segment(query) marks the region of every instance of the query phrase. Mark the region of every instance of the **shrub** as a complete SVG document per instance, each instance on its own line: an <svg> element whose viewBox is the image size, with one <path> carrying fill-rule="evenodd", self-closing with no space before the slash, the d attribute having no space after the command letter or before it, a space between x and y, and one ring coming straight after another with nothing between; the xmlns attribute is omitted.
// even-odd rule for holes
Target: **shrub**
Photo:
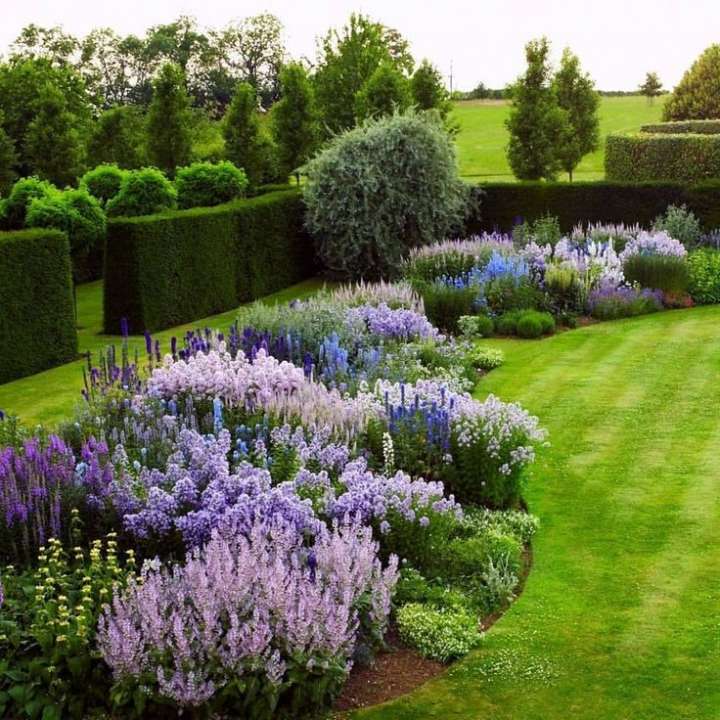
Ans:
<svg viewBox="0 0 720 720"><path fill-rule="evenodd" d="M481 370L489 371L502 365L504 361L504 354L501 350L477 346L470 352L470 360L474 367Z"/></svg>
<svg viewBox="0 0 720 720"><path fill-rule="evenodd" d="M514 510L494 511L483 508L470 508L465 511L461 525L469 530L471 535L481 533L494 532L512 536L525 545L529 543L539 528L540 522L537 517L526 512Z"/></svg>
<svg viewBox="0 0 720 720"><path fill-rule="evenodd" d="M540 320L535 315L527 314L522 314L518 319L516 327L516 332L518 336L527 339L540 337L543 333L543 329Z"/></svg>
<svg viewBox="0 0 720 720"><path fill-rule="evenodd" d="M85 173L80 180L80 184L81 188L85 188L91 195L104 204L119 193L123 180L127 173L114 164L102 164Z"/></svg>
<svg viewBox="0 0 720 720"><path fill-rule="evenodd" d="M495 320L495 328L498 335L513 335L517 334L517 325L520 314L517 312L510 312L502 315Z"/></svg>
<svg viewBox="0 0 720 720"><path fill-rule="evenodd" d="M635 283L645 288L658 289L668 293L678 294L686 292L689 281L688 267L685 258L659 255L632 255L623 262L623 270L626 280L631 283Z"/></svg>
<svg viewBox="0 0 720 720"><path fill-rule="evenodd" d="M687 258L689 276L688 291L695 302L701 304L720 303L720 251L707 248L692 251Z"/></svg>
<svg viewBox="0 0 720 720"><path fill-rule="evenodd" d="M700 120L672 121L652 124L648 124L641 126L640 131L644 133L657 134L665 133L672 134L681 134L685 133L702 134L716 134L720 133L720 119L704 119Z"/></svg>
<svg viewBox="0 0 720 720"><path fill-rule="evenodd" d="M475 315L473 316L461 316L458 320L458 328L461 333L468 338L485 337L489 337L493 334L494 328L493 319L485 315Z"/></svg>
<svg viewBox="0 0 720 720"><path fill-rule="evenodd" d="M70 243L74 277L77 283L100 277L103 247L106 231L106 220L105 215L98 201L85 190L75 190L57 191L49 196L32 200L27 213L26 226L31 227L40 227L53 228L64 231L68 236Z"/></svg>
<svg viewBox="0 0 720 720"><path fill-rule="evenodd" d="M666 102L663 109L663 116L665 120L680 120L714 118L720 117L720 45L712 44L700 55L675 88L671 96Z"/></svg>
<svg viewBox="0 0 720 720"><path fill-rule="evenodd" d="M606 143L605 166L606 178L611 181L667 181L690 183L720 178L720 135L682 134L650 134L637 133L621 135L608 135Z"/></svg>
<svg viewBox="0 0 720 720"><path fill-rule="evenodd" d="M147 167L139 170L131 171L124 177L118 194L109 200L106 208L108 216L113 217L119 216L130 217L155 214L173 208L176 202L176 192L172 184L159 169Z"/></svg>
<svg viewBox="0 0 720 720"><path fill-rule="evenodd" d="M475 287L438 280L431 283L425 282L417 283L415 287L422 297L426 315L432 324L441 329L453 333L457 332L459 318L473 313L477 299L478 291Z"/></svg>
<svg viewBox="0 0 720 720"><path fill-rule="evenodd" d="M429 116L412 114L397 115L370 122L335 138L307 167L308 180L304 188L308 226L316 239L319 256L328 269L342 277L377 277L396 273L401 262L412 247L430 243L459 227L465 218L469 194L457 175L454 147L440 121Z"/></svg>
<svg viewBox="0 0 720 720"><path fill-rule="evenodd" d="M582 285L579 280L577 271L574 267L561 266L553 264L546 269L543 280L545 290L548 300L548 306L557 316L577 313L582 311L584 303L584 294Z"/></svg>
<svg viewBox="0 0 720 720"><path fill-rule="evenodd" d="M121 318L127 318L133 332L169 327L233 308L241 302L260 297L309 277L315 270L314 254L302 223L302 201L296 190L268 194L230 205L170 212L154 217L120 219L109 222L105 267L105 328L108 333L117 333Z"/></svg>
<svg viewBox="0 0 720 720"><path fill-rule="evenodd" d="M399 632L403 641L414 647L424 656L442 662L448 662L466 654L480 643L481 637L478 620L474 615L463 609L443 610L415 603L410 603L397 610L397 623Z"/></svg>
<svg viewBox="0 0 720 720"><path fill-rule="evenodd" d="M34 229L18 232L0 233L0 355L0 384L20 377L33 374L73 359L77 352L77 339L75 327L69 246L66 236L53 229Z"/></svg>
<svg viewBox="0 0 720 720"><path fill-rule="evenodd" d="M25 225L27 210L32 200L36 198L46 198L58 190L49 182L33 177L29 177L17 181L13 186L8 197L4 202L3 213L3 226L10 230L22 229Z"/></svg>
<svg viewBox="0 0 720 720"><path fill-rule="evenodd" d="M541 246L548 244L553 246L559 241L562 236L559 221L557 217L548 213L548 214L534 220L530 222L526 221L513 227L513 239L517 245L523 246L532 241Z"/></svg>
<svg viewBox="0 0 720 720"><path fill-rule="evenodd" d="M653 230L658 231L664 231L673 238L679 241L688 248L696 245L701 241L702 235L702 230L699 221L693 212L684 204L679 206L674 205L670 205L664 214L657 217L653 225Z"/></svg>
<svg viewBox="0 0 720 720"><path fill-rule="evenodd" d="M245 193L248 185L248 179L243 170L235 167L229 160L215 164L207 162L201 163L194 163L188 167L180 168L177 172L175 183L179 208L184 209L195 207L204 207L213 206L225 203L240 197Z"/></svg>

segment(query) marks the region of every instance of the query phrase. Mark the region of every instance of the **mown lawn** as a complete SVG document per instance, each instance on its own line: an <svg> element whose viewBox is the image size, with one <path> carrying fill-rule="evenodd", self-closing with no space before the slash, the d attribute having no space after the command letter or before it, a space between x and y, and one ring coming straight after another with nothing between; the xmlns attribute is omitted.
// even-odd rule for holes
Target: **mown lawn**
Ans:
<svg viewBox="0 0 720 720"><path fill-rule="evenodd" d="M465 101L456 103L454 113L460 124L460 132L457 139L460 174L473 181L515 181L505 156L508 137L505 121L509 113L509 104L504 101ZM661 121L663 98L658 98L651 106L643 96L602 97L599 109L599 116L601 141L598 150L584 158L573 177L578 180L594 180L604 178L604 151L605 137L612 132L638 130L642 124ZM559 178L564 180L568 177L564 175Z"/></svg>
<svg viewBox="0 0 720 720"><path fill-rule="evenodd" d="M550 431L551 447L543 450L526 494L531 509L544 523L534 545L534 566L523 595L489 632L481 648L438 679L394 703L357 714L363 720L420 720L431 718L514 720L692 720L720 718L720 467L716 458L720 444L720 307L671 312L587 327L540 341L494 341L506 351L507 363L480 383L478 397L493 391L505 400L518 400L539 416Z"/></svg>
<svg viewBox="0 0 720 720"><path fill-rule="evenodd" d="M39 423L52 425L68 417L77 403L81 400L80 392L82 388L82 368L87 360L79 360L50 370L0 386L0 410L19 417L28 424ZM91 352L96 359L98 351L112 344L119 346L121 337L102 335L102 281L80 285L77 292L79 349L81 353ZM179 338L188 330L207 327L226 331L235 320L237 309L153 334L153 338L160 340L162 352L169 352L170 337L175 336ZM311 279L264 298L264 302L272 303L285 302L310 295L322 287L322 281ZM144 337L132 337L130 341L131 353L137 348L143 356L145 352Z"/></svg>

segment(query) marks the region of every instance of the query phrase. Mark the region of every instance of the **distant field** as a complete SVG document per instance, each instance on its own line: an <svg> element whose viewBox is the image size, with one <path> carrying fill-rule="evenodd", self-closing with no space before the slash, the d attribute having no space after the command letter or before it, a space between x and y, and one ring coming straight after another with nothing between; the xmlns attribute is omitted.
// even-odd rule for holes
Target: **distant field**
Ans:
<svg viewBox="0 0 720 720"><path fill-rule="evenodd" d="M505 151L508 138L504 122L509 112L509 104L504 101L463 101L455 104L455 115L460 122L461 128L457 141L460 170L461 175L474 180L515 181L507 161ZM599 111L601 140L599 149L583 159L573 176L576 180L594 180L604 178L604 137L611 132L637 130L642 124L660 121L664 98L658 98L651 106L643 96L602 97Z"/></svg>

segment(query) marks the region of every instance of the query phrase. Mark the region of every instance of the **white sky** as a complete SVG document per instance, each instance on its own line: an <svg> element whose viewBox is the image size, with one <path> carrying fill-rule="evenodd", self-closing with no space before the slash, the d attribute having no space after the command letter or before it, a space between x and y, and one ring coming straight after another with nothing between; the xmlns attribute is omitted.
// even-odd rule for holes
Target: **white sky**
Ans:
<svg viewBox="0 0 720 720"><path fill-rule="evenodd" d="M23 26L31 22L42 25L60 24L68 31L81 36L94 27L109 26L122 34L141 34L150 25L169 22L181 14L194 15L202 26L221 27L229 21L264 11L275 13L285 25L288 50L294 57L315 55L315 39L330 27L342 24L351 11L361 11L398 30L410 41L415 58L429 57L447 77L452 62L456 88L468 90L481 81L490 87L502 87L523 71L523 46L528 39L545 34L552 40L556 59L567 44L578 54L600 89L634 89L649 69L657 72L667 88L676 84L687 67L705 47L720 40L720 0L432 0L243 0L76 0L0 0L0 52L4 52Z"/></svg>

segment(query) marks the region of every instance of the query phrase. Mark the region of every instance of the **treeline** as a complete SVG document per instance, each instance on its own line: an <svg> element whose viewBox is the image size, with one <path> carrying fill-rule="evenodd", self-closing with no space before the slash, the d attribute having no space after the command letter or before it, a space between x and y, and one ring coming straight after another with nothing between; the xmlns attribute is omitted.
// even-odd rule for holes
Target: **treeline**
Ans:
<svg viewBox="0 0 720 720"><path fill-rule="evenodd" d="M369 118L407 109L434 110L446 119L451 101L439 71L426 60L418 64L410 53L408 42L397 31L362 15L351 15L345 27L330 29L318 44L317 58L293 62L285 49L282 23L272 14L260 14L219 30L199 28L195 20L184 15L173 23L152 27L142 36L121 36L108 28L95 29L82 39L69 35L60 28L25 27L0 66L0 192L5 193L15 178L32 174L61 186L74 184L87 168L110 162L128 170L152 163L172 176L175 168L196 161L228 159L246 170L251 183L285 181L323 141Z"/></svg>

